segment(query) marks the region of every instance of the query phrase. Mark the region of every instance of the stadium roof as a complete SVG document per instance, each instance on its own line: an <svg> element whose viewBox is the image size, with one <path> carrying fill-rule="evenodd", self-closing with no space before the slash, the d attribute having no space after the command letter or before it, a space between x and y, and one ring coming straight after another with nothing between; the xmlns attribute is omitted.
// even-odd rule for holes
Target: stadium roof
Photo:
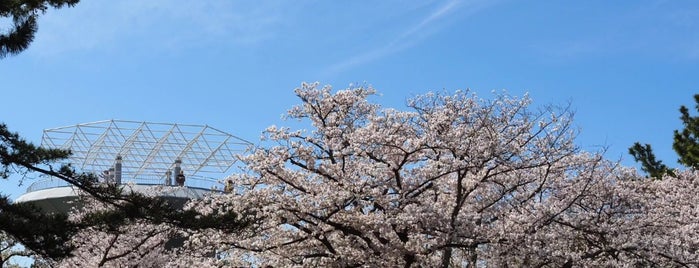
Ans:
<svg viewBox="0 0 699 268"><path fill-rule="evenodd" d="M162 177L167 170L173 168L176 159L182 159L182 168L188 176L204 176L204 173L212 173L223 174L236 162L235 154L242 153L251 148L252 143L207 125L174 124L117 120L106 120L43 130L42 147L68 149L72 152L69 162L81 171L98 173L113 167L116 156L120 155L123 159L122 166L124 177L136 178L146 176Z"/></svg>

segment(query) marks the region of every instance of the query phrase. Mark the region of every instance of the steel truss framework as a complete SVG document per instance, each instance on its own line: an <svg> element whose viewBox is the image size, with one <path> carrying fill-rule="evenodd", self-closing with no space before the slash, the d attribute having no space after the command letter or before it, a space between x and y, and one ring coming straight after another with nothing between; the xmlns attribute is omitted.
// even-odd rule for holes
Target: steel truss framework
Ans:
<svg viewBox="0 0 699 268"><path fill-rule="evenodd" d="M182 170L189 176L209 178L215 176L219 178L235 163L235 155L251 148L252 143L207 125L195 125L143 122L120 120L107 120L43 130L42 147L67 149L73 152L68 162L82 171L98 174L112 167L118 154L122 157L122 170L124 179L165 178L166 171L173 169L176 158L182 160Z"/></svg>

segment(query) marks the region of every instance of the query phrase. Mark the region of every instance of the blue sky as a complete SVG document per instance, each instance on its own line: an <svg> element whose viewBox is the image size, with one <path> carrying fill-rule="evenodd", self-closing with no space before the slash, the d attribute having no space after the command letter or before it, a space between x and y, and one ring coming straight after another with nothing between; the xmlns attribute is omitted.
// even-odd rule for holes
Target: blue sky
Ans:
<svg viewBox="0 0 699 268"><path fill-rule="evenodd" d="M494 90L504 90L519 97L528 91L536 105L571 103L580 132L577 143L586 151L608 147L607 156L632 165L626 149L636 141L651 143L667 164L676 165L671 148L672 130L680 127L678 108L681 104L693 106L692 95L699 92L699 5L694 1L466 1L245 1L85 0L74 7L48 11L40 20L39 31L31 47L23 53L0 60L1 121L30 140L40 142L42 129L110 119L181 123L207 124L255 142L263 129L272 124L284 125L279 116L298 101L292 91L303 81L317 81L343 89L351 83L370 84L382 94L373 99L388 107L403 107L407 98L426 92L469 88L485 98ZM3 193L18 197L17 181L1 183Z"/></svg>

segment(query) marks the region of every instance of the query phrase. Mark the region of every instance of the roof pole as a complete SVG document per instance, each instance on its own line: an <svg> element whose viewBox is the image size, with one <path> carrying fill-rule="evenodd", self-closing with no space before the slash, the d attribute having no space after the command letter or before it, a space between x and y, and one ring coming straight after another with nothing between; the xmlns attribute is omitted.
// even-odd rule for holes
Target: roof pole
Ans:
<svg viewBox="0 0 699 268"><path fill-rule="evenodd" d="M122 158L120 154L119 153L116 157L115 161L114 170L114 176L115 182L117 185L121 184L122 172Z"/></svg>

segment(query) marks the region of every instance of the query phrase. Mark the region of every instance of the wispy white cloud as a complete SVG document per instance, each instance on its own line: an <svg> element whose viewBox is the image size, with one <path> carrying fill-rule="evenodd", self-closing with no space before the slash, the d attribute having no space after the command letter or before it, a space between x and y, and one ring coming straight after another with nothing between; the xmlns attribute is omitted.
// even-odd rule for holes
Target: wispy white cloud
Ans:
<svg viewBox="0 0 699 268"><path fill-rule="evenodd" d="M496 2L494 1L466 1L452 0L433 8L419 20L395 35L395 37L386 43L377 45L374 48L345 60L332 65L327 70L327 74L334 74L378 59L386 56L414 46L423 41L429 36L433 34L439 30L438 24L453 15L458 14L462 16L469 16Z"/></svg>
<svg viewBox="0 0 699 268"><path fill-rule="evenodd" d="M239 1L208 1L125 0L121 1L85 1L71 8L64 8L60 10L50 10L40 19L39 30L36 40L32 45L31 53L43 55L52 55L76 50L107 49L118 44L138 43L138 47L154 47L174 49L210 42L237 45L250 45L270 39L275 35L277 26L283 23L282 15L287 10L293 8L292 4L283 1L259 2L250 3Z"/></svg>
<svg viewBox="0 0 699 268"><path fill-rule="evenodd" d="M459 7L460 2L453 0L444 4L433 11L424 18L417 24L403 32L394 42L400 40L404 40L409 38L419 33L426 28L431 24L443 17L449 15L450 12Z"/></svg>

